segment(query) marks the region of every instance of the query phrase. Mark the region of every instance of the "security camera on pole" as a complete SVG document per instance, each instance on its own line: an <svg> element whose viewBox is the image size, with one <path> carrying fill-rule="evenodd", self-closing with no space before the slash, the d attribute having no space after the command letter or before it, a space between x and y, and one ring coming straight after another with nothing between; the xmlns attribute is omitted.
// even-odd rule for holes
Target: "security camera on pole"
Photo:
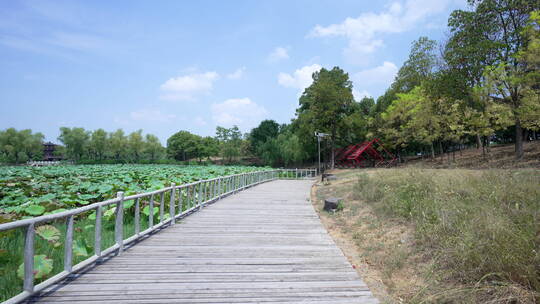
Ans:
<svg viewBox="0 0 540 304"><path fill-rule="evenodd" d="M318 170L319 174L322 174L321 169L321 162L320 145L321 139L324 137L329 136L329 134L319 132L315 131L315 136L317 137L318 145Z"/></svg>

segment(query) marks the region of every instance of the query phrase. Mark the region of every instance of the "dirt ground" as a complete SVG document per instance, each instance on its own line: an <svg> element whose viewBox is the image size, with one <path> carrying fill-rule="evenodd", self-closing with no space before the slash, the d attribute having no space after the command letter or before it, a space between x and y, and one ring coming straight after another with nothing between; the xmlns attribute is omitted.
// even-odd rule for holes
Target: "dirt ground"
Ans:
<svg viewBox="0 0 540 304"><path fill-rule="evenodd" d="M426 285L419 272L428 269L430 265L424 265L420 256L414 253L414 247L413 228L398 220L378 219L368 205L354 198L352 194L359 170L335 170L331 173L338 175L338 180L322 183L318 182L312 187L311 200L324 225L333 239L376 297L383 303L405 303L405 299L411 299ZM323 211L324 197L336 196L345 199L344 210L334 213ZM361 170L361 172L370 174L374 170Z"/></svg>

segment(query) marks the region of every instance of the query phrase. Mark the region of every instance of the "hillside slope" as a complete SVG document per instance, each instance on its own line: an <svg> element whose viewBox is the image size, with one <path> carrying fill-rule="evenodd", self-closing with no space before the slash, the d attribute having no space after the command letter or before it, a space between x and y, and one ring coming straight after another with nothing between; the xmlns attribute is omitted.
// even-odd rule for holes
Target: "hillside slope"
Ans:
<svg viewBox="0 0 540 304"><path fill-rule="evenodd" d="M445 154L442 157L438 156L435 160L429 159L417 159L406 162L403 166L416 166L430 168L469 168L473 169L504 168L540 168L540 141L524 142L524 150L525 152L523 160L519 161L515 160L514 148L513 144L494 146L490 148L490 152L484 157L481 149L472 148L459 152L455 152L455 161L453 153Z"/></svg>

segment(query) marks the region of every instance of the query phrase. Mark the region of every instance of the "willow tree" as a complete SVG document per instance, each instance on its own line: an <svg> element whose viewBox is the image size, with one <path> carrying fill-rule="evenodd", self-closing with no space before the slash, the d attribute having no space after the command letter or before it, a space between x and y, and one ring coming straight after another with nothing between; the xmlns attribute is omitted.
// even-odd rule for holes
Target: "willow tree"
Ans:
<svg viewBox="0 0 540 304"><path fill-rule="evenodd" d="M297 110L297 119L302 134L312 137L315 131L321 132L329 134L329 138L331 150L330 160L332 169L334 166L335 145L338 137L348 131L347 125L344 122L346 117L354 111L353 106L354 98L352 92L352 83L349 79L349 75L337 66L330 70L323 68L320 71L313 73L313 82L303 93L299 100L300 104Z"/></svg>

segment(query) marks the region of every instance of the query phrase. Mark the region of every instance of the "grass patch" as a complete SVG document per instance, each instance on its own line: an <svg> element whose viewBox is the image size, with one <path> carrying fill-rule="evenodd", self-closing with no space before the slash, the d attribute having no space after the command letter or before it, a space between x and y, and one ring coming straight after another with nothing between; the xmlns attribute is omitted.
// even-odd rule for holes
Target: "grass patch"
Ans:
<svg viewBox="0 0 540 304"><path fill-rule="evenodd" d="M431 283L420 292L408 297L408 302L423 303L535 303L540 301L540 172L532 170L492 170L482 171L460 170L424 170L410 168L406 169L381 170L359 176L353 191L355 198L369 204L379 218L397 218L412 224L414 228L415 246L433 264L433 272L428 279ZM396 247L394 254L385 256L389 277L396 268L401 268L409 253Z"/></svg>

